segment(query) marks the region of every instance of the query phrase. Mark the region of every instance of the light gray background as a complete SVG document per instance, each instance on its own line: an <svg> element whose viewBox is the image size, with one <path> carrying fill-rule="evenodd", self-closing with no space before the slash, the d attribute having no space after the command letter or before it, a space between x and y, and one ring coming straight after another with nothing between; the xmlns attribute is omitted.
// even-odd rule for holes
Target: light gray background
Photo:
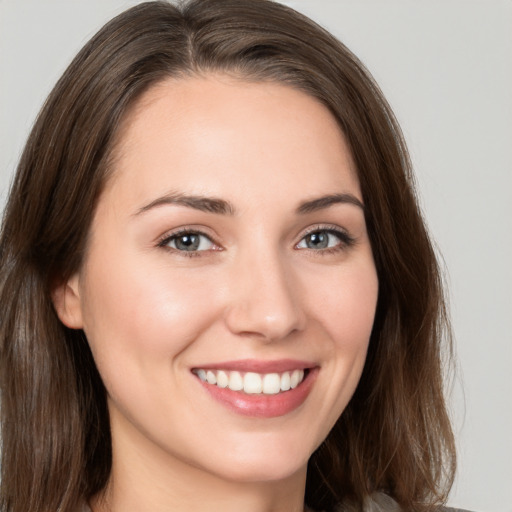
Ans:
<svg viewBox="0 0 512 512"><path fill-rule="evenodd" d="M446 263L460 372L453 390L452 407L460 454L458 477L449 504L483 512L512 512L512 299L512 204L512 0L290 0L283 2L303 12L331 30L359 56L375 76L394 109L408 141L417 174L424 212ZM78 49L108 19L138 1L121 0L0 0L0 206L4 202L8 185L31 124L46 95Z"/></svg>

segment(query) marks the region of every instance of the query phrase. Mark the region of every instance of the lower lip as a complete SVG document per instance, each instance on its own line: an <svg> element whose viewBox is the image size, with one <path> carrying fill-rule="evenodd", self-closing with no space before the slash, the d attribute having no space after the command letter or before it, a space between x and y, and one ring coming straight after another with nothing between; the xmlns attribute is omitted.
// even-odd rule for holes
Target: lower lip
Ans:
<svg viewBox="0 0 512 512"><path fill-rule="evenodd" d="M254 417L269 418L283 416L293 411L302 405L308 396L310 392L318 374L319 368L312 368L308 373L302 382L295 388L287 391L272 395L264 394L247 394L240 391L234 391L227 388L221 388L215 385L209 384L196 378L206 391L216 400L237 414Z"/></svg>

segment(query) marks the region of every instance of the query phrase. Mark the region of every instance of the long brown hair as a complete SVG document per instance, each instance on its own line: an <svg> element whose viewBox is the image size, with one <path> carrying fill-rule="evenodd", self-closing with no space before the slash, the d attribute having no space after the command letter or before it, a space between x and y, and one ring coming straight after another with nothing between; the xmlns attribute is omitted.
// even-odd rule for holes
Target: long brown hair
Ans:
<svg viewBox="0 0 512 512"><path fill-rule="evenodd" d="M6 207L0 241L0 365L2 420L2 474L0 504L2 512L72 511L80 501L91 497L106 485L111 469L111 448L106 393L82 331L69 330L58 320L51 301L52 286L74 274L81 265L93 214L104 183L115 164L114 153L116 134L123 117L145 90L168 77L221 71L250 81L276 81L304 91L326 105L338 121L354 156L366 210L365 215L379 279L379 299L366 365L354 396L324 443L310 458L305 499L311 507L331 511L336 503L347 499L359 507L373 491L385 491L407 510L426 510L443 501L452 482L455 463L454 441L443 396L442 354L450 355L449 334L439 269L416 199L407 150L393 113L369 73L345 46L313 22L289 8L267 0L193 0L177 6L164 2L149 2L133 7L108 23L82 49L52 91L36 121L19 164Z"/></svg>

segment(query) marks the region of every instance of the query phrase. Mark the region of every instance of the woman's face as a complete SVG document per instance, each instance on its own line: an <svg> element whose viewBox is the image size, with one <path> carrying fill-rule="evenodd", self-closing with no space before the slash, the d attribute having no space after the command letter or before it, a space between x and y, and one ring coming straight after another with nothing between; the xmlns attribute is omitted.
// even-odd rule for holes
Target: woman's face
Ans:
<svg viewBox="0 0 512 512"><path fill-rule="evenodd" d="M278 480L303 471L311 454L322 442L350 400L362 373L377 300L378 282L364 218L361 191L348 147L331 113L316 100L289 87L273 83L247 83L220 75L167 81L149 90L124 122L113 175L102 194L92 224L88 249L82 269L67 283L64 307L58 308L65 324L84 330L108 393L115 456L152 466L157 463L183 472L189 468L234 481Z"/></svg>

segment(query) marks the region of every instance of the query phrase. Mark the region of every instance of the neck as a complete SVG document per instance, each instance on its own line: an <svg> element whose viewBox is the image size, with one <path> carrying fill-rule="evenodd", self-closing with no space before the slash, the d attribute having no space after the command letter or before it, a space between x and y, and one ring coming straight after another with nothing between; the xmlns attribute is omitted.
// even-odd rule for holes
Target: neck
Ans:
<svg viewBox="0 0 512 512"><path fill-rule="evenodd" d="M90 501L92 512L139 512L144 509L154 512L202 512L206 510L219 510L229 512L303 512L306 475L306 467L282 479L271 481L234 480L214 474L170 455L150 443L133 442L125 437L119 439L114 430L112 435L113 461L111 476L107 487Z"/></svg>

